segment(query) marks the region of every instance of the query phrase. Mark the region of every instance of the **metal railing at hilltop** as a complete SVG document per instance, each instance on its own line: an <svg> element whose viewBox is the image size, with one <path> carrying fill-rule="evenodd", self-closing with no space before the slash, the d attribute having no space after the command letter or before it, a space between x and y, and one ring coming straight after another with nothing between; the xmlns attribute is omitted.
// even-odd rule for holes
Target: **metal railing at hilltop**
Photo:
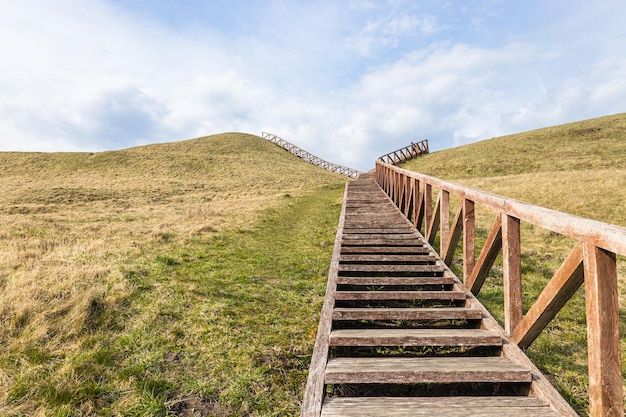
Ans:
<svg viewBox="0 0 626 417"><path fill-rule="evenodd" d="M271 133L262 132L262 138L276 144L284 149L308 162L327 170L353 178L357 178L361 172L355 169L331 163L320 158Z"/></svg>
<svg viewBox="0 0 626 417"><path fill-rule="evenodd" d="M412 159L421 155L429 153L428 140L423 140L416 143L411 142L411 144L405 147L389 153L380 157L379 156L379 160L385 163L393 165L397 165Z"/></svg>

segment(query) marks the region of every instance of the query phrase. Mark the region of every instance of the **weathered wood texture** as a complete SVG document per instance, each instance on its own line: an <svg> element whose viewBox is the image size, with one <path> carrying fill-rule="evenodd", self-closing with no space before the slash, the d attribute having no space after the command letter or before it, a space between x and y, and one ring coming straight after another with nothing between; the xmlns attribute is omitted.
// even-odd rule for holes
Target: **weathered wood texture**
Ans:
<svg viewBox="0 0 626 417"><path fill-rule="evenodd" d="M515 397L455 397L453 400L449 398L425 397L417 398L379 397L344 398L331 398L326 400L324 405L322 417L377 417L381 416L398 417L464 417L471 416L494 417L555 417L560 416L548 406L534 398L514 396Z"/></svg>
<svg viewBox="0 0 626 417"><path fill-rule="evenodd" d="M414 219L417 213L405 210L395 197L398 184L413 183L420 184L412 198L420 203L419 209L426 212L431 207L432 190L439 190L439 195L453 194L460 198L461 205L450 227L448 213L441 213L444 199L439 203L440 213L435 220L441 224L435 225L425 213L425 233L429 233L429 242L435 241L434 233L439 229L441 236L440 252L447 266L452 263L462 233L462 243L464 282L474 295L478 293L497 256L502 252L505 318L505 337L525 348L530 345L581 285L585 283L589 353L590 409L592 416L624 416L624 407L619 326L619 308L617 288L616 255L626 256L626 228L566 214L455 184L378 161L376 165L377 182L408 219ZM520 233L520 222L526 222L551 232L563 235L578 241L575 247L534 302L525 315L522 310L521 238ZM475 239L474 208L477 204L496 211L498 215L477 260L475 262ZM546 394L549 384L541 379L533 385L538 396L552 402L553 393ZM563 413L569 413L570 409L558 400L553 407ZM521 358L520 352L512 351L505 345L504 352ZM421 223L413 221L420 230Z"/></svg>
<svg viewBox="0 0 626 417"><path fill-rule="evenodd" d="M446 307L441 307L437 308L335 308L333 312L333 320L417 320L421 321L436 320L478 320L482 319L482 311L468 308Z"/></svg>
<svg viewBox="0 0 626 417"><path fill-rule="evenodd" d="M433 210L432 187L401 176L399 171L390 177L378 177L395 201L387 196L368 173L348 185L329 276L329 281L302 409L302 417L334 416L495 415L575 416L574 412L487 311L439 257L439 253L450 254L463 234L464 247L474 246L474 201L469 199L463 200L452 227L441 224L449 221L449 196L441 191ZM507 242L507 251L513 259L508 274L513 293L517 281L516 248L518 224L513 217L503 228L499 223L492 230L492 242L476 263L473 248L463 254L469 280L479 282L504 238ZM387 386L405 386L427 384L430 390L444 389L451 384L460 384L471 390L476 397L413 398L385 397ZM420 217L433 233L448 234L438 251L414 228ZM534 397L496 397L498 401L483 397L501 384L509 384L521 393L530 391ZM366 389L367 397L351 397L352 389ZM545 316L550 307L540 308L539 315ZM341 388L344 384L356 387L344 392Z"/></svg>
<svg viewBox="0 0 626 417"><path fill-rule="evenodd" d="M501 346L502 342L500 336L486 330L478 329L399 329L349 329L335 330L331 332L331 346Z"/></svg>
<svg viewBox="0 0 626 417"><path fill-rule="evenodd" d="M587 302L588 353L590 389L590 415L607 417L622 416L624 412L622 393L621 355L619 333L619 311L617 277L615 254L586 243L583 247L583 253L585 276L585 290Z"/></svg>
<svg viewBox="0 0 626 417"><path fill-rule="evenodd" d="M326 383L334 384L357 383L475 383L530 382L532 378L531 372L506 358L498 357L492 357L396 358L367 357L365 358L333 358L329 360L326 370Z"/></svg>

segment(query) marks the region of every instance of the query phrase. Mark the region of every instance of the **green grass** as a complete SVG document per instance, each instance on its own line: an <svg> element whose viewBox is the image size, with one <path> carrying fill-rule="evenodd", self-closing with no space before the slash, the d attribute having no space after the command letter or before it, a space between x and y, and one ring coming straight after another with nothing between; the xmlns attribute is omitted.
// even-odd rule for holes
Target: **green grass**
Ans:
<svg viewBox="0 0 626 417"><path fill-rule="evenodd" d="M194 410L210 416L257 416L292 415L298 412L323 298L345 179L306 163L265 140L250 135L226 134L189 141L94 154L52 154L0 153L0 160L11 168L2 173L0 204L0 287L4 296L0 300L0 416L50 416L187 416Z"/></svg>
<svg viewBox="0 0 626 417"><path fill-rule="evenodd" d="M293 200L287 197L278 208L269 209L253 226L216 235L208 240L193 239L166 247L149 259L135 259L134 264L124 267L123 274L134 291L114 306L95 306L90 325L75 338L81 347L72 353L51 353L41 346L1 357L5 368L14 360L26 362L12 383L4 410L8 416L24 402L36 403L52 413L62 413L66 410L80 414L137 416L170 415L192 404L202 407L212 415L292 415L298 412L323 295L342 194L342 186L336 185Z"/></svg>
<svg viewBox="0 0 626 417"><path fill-rule="evenodd" d="M626 227L626 126L626 113L537 130L488 140L423 156L406 163L403 167L457 183L549 208ZM588 414L587 380L587 356L584 288L581 288L527 351L530 358L544 371L574 408L582 415ZM522 263L524 312L528 309L573 246L573 241L522 222ZM498 258L478 297L502 324L503 316L502 261ZM477 255L493 222L495 213L477 205ZM620 290L621 316L626 316L626 263L621 256L618 261ZM622 326L622 344L626 347L626 324ZM461 266L458 261L453 264L453 270L462 275ZM622 363L626 364L626 350L622 349ZM459 199L451 199L454 211ZM626 376L626 365L621 372Z"/></svg>

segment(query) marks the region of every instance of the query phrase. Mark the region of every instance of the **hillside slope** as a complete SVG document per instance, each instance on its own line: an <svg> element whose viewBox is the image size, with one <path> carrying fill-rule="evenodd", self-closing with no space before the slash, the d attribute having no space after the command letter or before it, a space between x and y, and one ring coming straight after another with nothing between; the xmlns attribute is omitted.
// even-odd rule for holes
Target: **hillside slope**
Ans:
<svg viewBox="0 0 626 417"><path fill-rule="evenodd" d="M550 208L619 225L626 226L626 190L623 186L626 182L626 113L552 127L486 140L472 144L429 154L406 163L403 167L430 175Z"/></svg>
<svg viewBox="0 0 626 417"><path fill-rule="evenodd" d="M454 182L557 210L626 227L626 113L501 137L426 155L408 162L402 167ZM577 292L526 352L581 415L588 415L587 336L585 313L584 288L580 288ZM526 312L574 245L571 240L522 222L521 231L523 290L523 303ZM503 301L502 260L500 256L496 261L478 297L497 318L503 319ZM482 245L494 218L494 213L479 205L476 209L476 223L478 239ZM618 261L619 293L621 308L620 315L626 314L626 260L621 257ZM626 351L622 350L623 375L626 375ZM626 347L626 327L621 326L622 344Z"/></svg>
<svg viewBox="0 0 626 417"><path fill-rule="evenodd" d="M269 415L278 410L290 415L296 411L307 367L300 359L310 351L322 298L345 178L311 165L256 136L230 133L184 141L102 153L0 153L0 311L0 414L8 416L28 415L192 415L193 409L212 415Z"/></svg>

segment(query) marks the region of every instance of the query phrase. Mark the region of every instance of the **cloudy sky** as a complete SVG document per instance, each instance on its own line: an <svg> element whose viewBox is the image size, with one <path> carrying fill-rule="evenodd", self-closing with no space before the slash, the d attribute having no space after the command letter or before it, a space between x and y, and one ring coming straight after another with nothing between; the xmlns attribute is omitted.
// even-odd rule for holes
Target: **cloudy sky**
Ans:
<svg viewBox="0 0 626 417"><path fill-rule="evenodd" d="M251 133L271 132L327 160L364 170L371 169L377 156L428 137L431 149L440 150L496 136L626 111L626 3L622 0L336 0L325 1L283 0L0 0L0 151L99 151L235 131Z"/></svg>

